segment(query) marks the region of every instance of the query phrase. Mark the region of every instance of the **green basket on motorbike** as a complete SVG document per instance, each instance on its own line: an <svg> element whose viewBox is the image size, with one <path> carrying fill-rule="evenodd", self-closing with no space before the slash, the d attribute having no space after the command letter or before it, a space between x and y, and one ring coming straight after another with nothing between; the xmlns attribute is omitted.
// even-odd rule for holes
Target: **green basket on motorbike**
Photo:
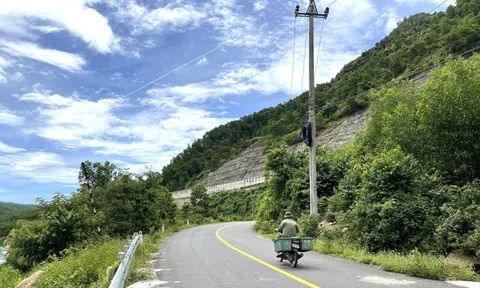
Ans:
<svg viewBox="0 0 480 288"><path fill-rule="evenodd" d="M277 239L274 239L275 252L285 252L292 251L292 238L290 237L281 237Z"/></svg>
<svg viewBox="0 0 480 288"><path fill-rule="evenodd" d="M277 239L272 240L274 241L275 252L286 252L293 251L292 246L292 237L281 237ZM311 237L302 237L298 239L300 239L300 243L298 251L302 252L306 252L312 250L313 250L313 238Z"/></svg>
<svg viewBox="0 0 480 288"><path fill-rule="evenodd" d="M313 250L313 238L311 237L304 237L300 238L300 247L299 251L302 252L306 252L312 250Z"/></svg>

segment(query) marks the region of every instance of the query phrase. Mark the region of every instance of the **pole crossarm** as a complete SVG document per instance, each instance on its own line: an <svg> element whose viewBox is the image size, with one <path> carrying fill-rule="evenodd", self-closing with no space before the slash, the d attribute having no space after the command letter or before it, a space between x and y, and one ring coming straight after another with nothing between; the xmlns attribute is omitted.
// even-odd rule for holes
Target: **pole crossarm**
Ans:
<svg viewBox="0 0 480 288"><path fill-rule="evenodd" d="M315 2L314 0L311 0L308 8L306 12L304 13L299 12L299 5L296 6L295 13L295 17L307 17L320 18L327 19L329 12L329 8L327 7L324 12L322 15L322 13L318 13Z"/></svg>

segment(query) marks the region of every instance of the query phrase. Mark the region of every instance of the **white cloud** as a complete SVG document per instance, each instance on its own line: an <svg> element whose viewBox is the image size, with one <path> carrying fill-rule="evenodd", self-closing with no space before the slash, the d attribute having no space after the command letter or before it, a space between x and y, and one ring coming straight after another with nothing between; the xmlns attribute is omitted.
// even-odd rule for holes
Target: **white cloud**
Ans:
<svg viewBox="0 0 480 288"><path fill-rule="evenodd" d="M65 161L57 154L46 152L20 152L22 153L11 154L0 156L0 173L4 173L13 177L21 177L39 183L60 183L73 184L78 182L78 170L67 167Z"/></svg>
<svg viewBox="0 0 480 288"><path fill-rule="evenodd" d="M202 58L195 64L201 66L205 65L209 63L208 59L205 57Z"/></svg>
<svg viewBox="0 0 480 288"><path fill-rule="evenodd" d="M12 61L8 60L5 58L1 56L0 57L0 85L1 83L5 83L7 82L6 73L4 69L12 65Z"/></svg>
<svg viewBox="0 0 480 288"><path fill-rule="evenodd" d="M11 77L10 75L10 79L14 81L15 82L19 83L25 81L25 79L24 75L20 72L18 72L14 73Z"/></svg>
<svg viewBox="0 0 480 288"><path fill-rule="evenodd" d="M116 14L116 20L124 23L132 27L132 34L157 33L162 33L170 31L183 31L198 27L198 26L207 15L200 6L194 6L182 3L168 3L167 5L150 10L138 4L133 0L125 0L121 1L109 1L108 4L117 9Z"/></svg>
<svg viewBox="0 0 480 288"><path fill-rule="evenodd" d="M178 105L174 100L153 101L155 99L146 99L140 112L128 115L121 115L121 109L130 105L122 99L110 98L94 101L82 99L77 96L67 97L38 89L33 92L22 95L19 99L40 104L35 115L35 127L29 128L25 131L57 142L60 147L67 149L91 149L95 154L106 155L117 155L132 159L138 169L145 164L155 163L154 168L159 169L169 163L170 159L187 147L194 140L200 137L207 131L232 119L229 118L217 118L210 111Z"/></svg>
<svg viewBox="0 0 480 288"><path fill-rule="evenodd" d="M5 142L0 141L0 152L7 153L13 153L25 151L25 149L21 148L13 147L4 143Z"/></svg>
<svg viewBox="0 0 480 288"><path fill-rule="evenodd" d="M74 35L82 39L93 48L102 53L109 53L119 49L118 40L117 40L108 24L108 20L95 10L87 6L89 1L77 0L72 0L68 1L62 0L46 0L42 1L30 0L17 0L13 1L0 1L0 17L15 17L19 21L30 18L34 18L52 23L57 27L64 28ZM28 26L19 24L17 27L17 32L24 31L28 31ZM10 32L17 35L14 30Z"/></svg>
<svg viewBox="0 0 480 288"><path fill-rule="evenodd" d="M388 8L386 12L382 14L382 17L386 18L385 31L385 32L387 35L393 30L397 27L397 24L401 19L396 12L396 9L394 8Z"/></svg>
<svg viewBox="0 0 480 288"><path fill-rule="evenodd" d="M33 26L32 29L37 30L43 33L47 34L61 31L62 30L64 29L55 26Z"/></svg>
<svg viewBox="0 0 480 288"><path fill-rule="evenodd" d="M113 110L121 107L124 101L120 98L116 99L110 98L102 99L96 102L82 99L75 97L70 98L56 94L52 94L48 91L38 89L33 92L22 95L18 100L38 103L42 105L38 108L38 120L46 125L39 125L31 130L36 134L45 138L61 141L72 142L81 141L84 136L92 137L100 135L110 128L120 122L113 114ZM71 145L71 148L78 145Z"/></svg>
<svg viewBox="0 0 480 288"><path fill-rule="evenodd" d="M253 3L254 7L253 11L254 10L255 11L259 11L265 9L265 8L268 4L268 0L259 0Z"/></svg>
<svg viewBox="0 0 480 288"><path fill-rule="evenodd" d="M224 45L239 47L253 48L256 47L267 47L272 41L271 36L267 29L267 25L259 22L257 18L240 13L235 7L227 7L229 6L221 7L212 6L207 9L211 9L212 13L208 21L214 28L218 35L215 36L218 41Z"/></svg>
<svg viewBox="0 0 480 288"><path fill-rule="evenodd" d="M58 67L65 70L72 72L78 72L82 71L82 67L86 64L84 59L81 56L57 50L51 49L42 48L35 44L30 42L19 42L21 41L14 42L0 41L0 50L12 56L17 57L29 58L35 60L47 63Z"/></svg>
<svg viewBox="0 0 480 288"><path fill-rule="evenodd" d="M15 126L23 124L26 121L23 117L15 115L15 114L5 107L0 104L0 125L4 125Z"/></svg>

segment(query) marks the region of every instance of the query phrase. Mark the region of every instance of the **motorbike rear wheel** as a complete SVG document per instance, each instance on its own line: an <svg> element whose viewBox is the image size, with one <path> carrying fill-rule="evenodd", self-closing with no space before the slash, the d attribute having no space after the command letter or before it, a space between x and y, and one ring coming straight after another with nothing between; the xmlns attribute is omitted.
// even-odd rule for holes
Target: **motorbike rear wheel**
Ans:
<svg viewBox="0 0 480 288"><path fill-rule="evenodd" d="M299 256L297 251L294 251L292 256L292 259L289 259L290 265L293 269L294 268L297 266Z"/></svg>

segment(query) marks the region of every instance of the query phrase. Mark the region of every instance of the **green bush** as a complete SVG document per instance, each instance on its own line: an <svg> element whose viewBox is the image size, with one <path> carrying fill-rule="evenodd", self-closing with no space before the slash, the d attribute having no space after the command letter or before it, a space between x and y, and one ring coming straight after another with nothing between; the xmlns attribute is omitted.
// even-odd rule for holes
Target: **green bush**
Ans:
<svg viewBox="0 0 480 288"><path fill-rule="evenodd" d="M312 215L305 213L303 213L300 218L298 222L300 229L300 236L303 237L312 237L316 238L319 236L319 232L318 225L319 224L321 219L319 215Z"/></svg>
<svg viewBox="0 0 480 288"><path fill-rule="evenodd" d="M461 249L468 253L480 255L480 182L473 182L463 187L453 186L444 186L439 189L438 193L442 193L450 201L445 201L445 203L441 208L442 216L435 233L438 247L441 247L441 252L446 253L453 249Z"/></svg>
<svg viewBox="0 0 480 288"><path fill-rule="evenodd" d="M428 198L423 195L423 184L418 183L417 178L420 173L417 163L413 157L406 155L399 149L393 149L374 156L368 156L361 169L361 179L359 185L353 192L357 200L345 214L339 218L340 226L350 228L348 234L355 243L374 252L385 250L407 251L422 246L426 242L431 242L435 226L434 220L431 214L431 206Z"/></svg>
<svg viewBox="0 0 480 288"><path fill-rule="evenodd" d="M80 198L75 195L70 198L64 195L56 194L50 202L39 200L40 219L32 221L23 220L17 221L17 227L12 230L6 240L6 244L10 246L10 250L6 259L7 263L18 269L25 271L44 260L51 254L59 255L59 253L74 243L80 242L90 238L96 236L97 218L92 217L87 205L83 203Z"/></svg>
<svg viewBox="0 0 480 288"><path fill-rule="evenodd" d="M108 240L102 243L97 243L94 245L90 245L84 248L78 248L74 247L65 252L64 258L52 258L50 263L41 265L37 268L46 271L41 277L38 286L39 288L62 287L67 283L72 287L105 287L109 284L105 281L106 269L117 261L117 256L118 252L122 251L125 241L117 240Z"/></svg>
<svg viewBox="0 0 480 288"><path fill-rule="evenodd" d="M22 275L19 270L17 270L8 265L4 265L0 266L0 287L5 288L13 288L23 279Z"/></svg>
<svg viewBox="0 0 480 288"><path fill-rule="evenodd" d="M277 229L280 223L276 223L275 221L271 220L269 221L264 221L256 222L254 225L254 230L258 232L259 233L267 234L271 234L276 233L276 229Z"/></svg>

